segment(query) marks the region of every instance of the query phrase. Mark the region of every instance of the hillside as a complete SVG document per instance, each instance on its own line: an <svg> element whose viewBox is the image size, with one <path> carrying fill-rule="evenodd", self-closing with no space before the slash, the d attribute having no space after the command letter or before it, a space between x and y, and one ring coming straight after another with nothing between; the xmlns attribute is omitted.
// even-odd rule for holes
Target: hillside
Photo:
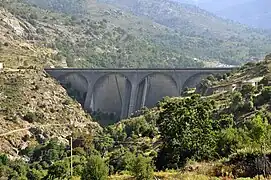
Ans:
<svg viewBox="0 0 271 180"><path fill-rule="evenodd" d="M271 13L269 7L271 6L271 2L269 0L265 0L259 1L254 0L242 4L238 4L231 7L227 8L217 11L217 13L219 16L234 20L244 24L251 25L249 26L266 29L271 29L271 25L269 23L265 23L268 22L271 18Z"/></svg>
<svg viewBox="0 0 271 180"><path fill-rule="evenodd" d="M220 62L226 64L239 64L256 57L260 59L267 53L270 48L270 34L249 28L220 19L209 13L193 6L183 5L165 1L149 1L146 3L143 1L106 1L80 1L80 4L70 0L59 0L43 1L27 0L42 8L46 8L58 13L59 11L69 16L73 13L74 22L79 29L71 30L76 27L69 27L70 31L74 31L82 38L77 38L77 42L82 46L78 47L67 39L61 40L62 44L69 44L73 48L65 49L57 48L74 59L79 59L86 62L78 62L70 65L80 66L107 67L117 66L122 67L180 67L203 66L202 61L209 61ZM95 32L100 39L95 39L96 43L85 42L84 39L90 39L88 35L81 31L87 28L88 32ZM88 23L78 23L87 19L92 19L89 23L96 24L103 24L89 30ZM199 62L193 59L198 58ZM57 19L61 21L62 17ZM45 21L42 17L40 20Z"/></svg>
<svg viewBox="0 0 271 180"><path fill-rule="evenodd" d="M241 0L237 1L229 0L223 0L219 1L211 0L201 0L197 1L181 0L175 0L175 1L183 3L193 4L198 6L203 9L204 9L224 18L228 19L257 28L270 29L271 27L269 23L267 23L270 19L271 18L269 9L270 5L270 1L266 0L259 1L255 0Z"/></svg>
<svg viewBox="0 0 271 180"><path fill-rule="evenodd" d="M30 1L41 3L35 6L15 1L1 1L0 12L0 62L4 64L4 69L0 71L0 175L1 179L93 179L106 179L110 175L110 179L152 179L156 176L160 179L203 179L218 178L229 179L262 175L267 178L271 173L271 117L270 113L271 91L270 85L271 75L271 55L266 56L262 62L250 62L230 73L217 76L210 76L197 86L196 93L190 88L185 93L186 97L165 98L152 109L143 109L132 117L102 129L90 116L83 111L79 103L70 98L63 87L42 70L46 66L75 67L156 67L203 66L203 61L190 60L197 56L188 50L181 52L158 36L163 35L166 40L173 33L181 35L180 23L171 28L159 23L152 22L153 18L140 17L104 4L95 3L85 4L86 1L60 0L56 2L71 3L66 6L48 1ZM259 38L255 45L259 46L268 40L267 36L253 31L255 38ZM240 34L240 42L249 37L248 29L239 26L244 33ZM190 10L186 12L190 12L197 17L201 14ZM221 30L220 39L227 37ZM187 10L193 6L180 6ZM189 37L202 37L199 35L189 35ZM195 23L196 27L206 26ZM154 170L167 172L153 173ZM211 16L206 15L202 20ZM68 141L72 140L72 146ZM187 177L187 173L193 173Z"/></svg>
<svg viewBox="0 0 271 180"><path fill-rule="evenodd" d="M195 61L192 55L173 50L168 46L157 44L145 38L150 34L156 35L157 34L162 35L168 33L165 27L157 26L151 22L146 21L141 21L137 18L131 15L127 15L116 9L111 9L110 7L93 3L89 5L88 14L80 15L80 12L73 15L71 10L70 14L60 13L65 10L52 11L34 6L25 3L13 1L5 3L5 7L19 18L28 22L32 22L31 26L34 31L31 35L28 40L34 39L37 45L53 49L55 53L54 58L58 66L81 67L180 67L198 67L203 66L202 62ZM147 35L143 37L139 37L139 28ZM127 22L132 23L139 22L137 27L132 26ZM121 24L115 24L117 20ZM124 19L122 22L117 19ZM148 29L143 31L143 27Z"/></svg>
<svg viewBox="0 0 271 180"><path fill-rule="evenodd" d="M263 58L264 54L268 53L268 49L270 49L270 34L262 32L259 30L249 28L245 26L224 20L214 15L195 6L181 3L163 0L154 1L154 0L149 1L139 0L134 1L128 0L129 1L117 0L101 0L98 2L104 2L112 4L119 7L124 10L132 12L136 15L151 19L155 22L174 30L181 36L181 39L172 38L168 39L161 37L160 38L164 43L168 43L171 47L187 51L191 54L195 54L195 57L202 59L221 60L219 61L229 64L237 64L246 60L252 57L259 57Z"/></svg>
<svg viewBox="0 0 271 180"><path fill-rule="evenodd" d="M32 34L38 40L42 37L36 34L36 29L28 22L13 15L5 9L0 6L0 62L4 64L4 71L0 70L0 130L0 152L5 153L17 157L20 150L34 144L42 143L54 137L59 139L66 143L69 141L65 138L71 134L71 128L70 124L73 122L78 129L90 133L102 130L98 124L93 122L89 115L84 112L79 104L70 98L62 87L45 73L42 68L47 65L58 65L58 62L53 59L55 52L49 48L39 46L31 40L26 41Z"/></svg>
<svg viewBox="0 0 271 180"><path fill-rule="evenodd" d="M267 55L265 60L258 63L250 63L233 72L220 76L215 77L211 76L202 82L202 86L197 87L198 92L206 95L201 97L196 94L190 94L185 97L167 98L158 103L157 107L150 109L143 109L138 117L133 117L111 126L107 129L108 135L115 139L123 139L128 145L126 145L126 153L136 148L140 152L154 160L155 166L158 170L164 170L168 168L182 169L181 173L188 172L193 174L195 179L200 175L230 178L252 177L266 173L267 177L271 173L270 169L271 155L270 157L271 119L271 91L270 87L271 71L271 55ZM125 156L123 149L116 147L111 153L115 158L115 153L122 151L123 156ZM231 89L233 85L240 83L243 85L235 89ZM173 177L177 179L185 178L180 174ZM207 89L202 87L207 87L212 92L207 95L205 94ZM258 85L254 86L252 84L256 81ZM261 163L257 163L259 159Z"/></svg>

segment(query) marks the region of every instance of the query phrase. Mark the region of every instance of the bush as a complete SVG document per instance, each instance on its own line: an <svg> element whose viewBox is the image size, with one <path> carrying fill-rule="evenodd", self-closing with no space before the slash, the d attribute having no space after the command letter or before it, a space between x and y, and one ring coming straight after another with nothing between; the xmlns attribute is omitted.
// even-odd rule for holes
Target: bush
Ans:
<svg viewBox="0 0 271 180"><path fill-rule="evenodd" d="M128 137L131 137L133 134L138 136L141 135L146 135L149 129L150 128L148 123L147 122L144 118L137 118L136 120L130 121L125 124L125 131Z"/></svg>
<svg viewBox="0 0 271 180"><path fill-rule="evenodd" d="M140 155L132 161L128 168L131 173L135 176L136 180L149 180L153 178L153 173L154 169L150 158L142 157L144 156Z"/></svg>
<svg viewBox="0 0 271 180"><path fill-rule="evenodd" d="M57 178L61 179L64 179L69 177L70 175L69 164L66 162L62 161L58 161L53 164L53 165L49 167L48 171L48 175L47 175L46 179L59 179Z"/></svg>
<svg viewBox="0 0 271 180"><path fill-rule="evenodd" d="M94 156L90 156L86 165L83 171L81 179L84 180L105 180L107 179L109 170L107 166L101 157L96 155Z"/></svg>
<svg viewBox="0 0 271 180"><path fill-rule="evenodd" d="M245 84L247 85L243 85L241 91L241 93L243 97L248 96L246 97L250 96L249 97L254 94L256 90L255 86L254 86L250 84Z"/></svg>
<svg viewBox="0 0 271 180"><path fill-rule="evenodd" d="M37 114L33 112L27 112L25 116L23 118L24 120L30 123L32 123L38 120Z"/></svg>
<svg viewBox="0 0 271 180"><path fill-rule="evenodd" d="M229 161L225 163L233 166L233 172L232 172L235 177L254 177L257 175L266 175L271 174L271 164L270 160L271 156L270 153L266 154L258 151L240 151L230 156Z"/></svg>
<svg viewBox="0 0 271 180"><path fill-rule="evenodd" d="M1 154L0 157L0 165L7 165L8 161L8 158L5 154Z"/></svg>

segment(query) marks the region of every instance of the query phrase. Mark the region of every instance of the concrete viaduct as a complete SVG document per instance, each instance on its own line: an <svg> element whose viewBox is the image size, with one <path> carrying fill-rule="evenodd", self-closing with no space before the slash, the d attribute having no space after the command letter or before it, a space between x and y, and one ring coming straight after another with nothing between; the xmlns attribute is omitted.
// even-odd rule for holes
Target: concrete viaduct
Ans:
<svg viewBox="0 0 271 180"><path fill-rule="evenodd" d="M96 69L64 68L48 68L44 70L63 85L67 84L79 94L81 100L79 101L86 111L95 111L99 110L103 112L112 113L121 118L126 118L134 112L145 106L149 108L155 106L155 104L165 96L180 96L183 90L187 87L189 88L194 87L205 77L211 74L216 74L229 72L234 68L198 68L158 69L160 68L152 69L101 69L103 68Z"/></svg>

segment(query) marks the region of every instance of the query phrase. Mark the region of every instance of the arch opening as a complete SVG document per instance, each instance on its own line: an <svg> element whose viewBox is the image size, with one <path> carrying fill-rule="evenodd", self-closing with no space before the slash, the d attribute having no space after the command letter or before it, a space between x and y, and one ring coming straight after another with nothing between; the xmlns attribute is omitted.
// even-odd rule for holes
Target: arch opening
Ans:
<svg viewBox="0 0 271 180"><path fill-rule="evenodd" d="M69 96L78 101L82 106L83 107L85 100L88 88L88 82L86 78L80 74L78 73L68 73L68 74L61 76L58 79L60 83L66 90Z"/></svg>
<svg viewBox="0 0 271 180"><path fill-rule="evenodd" d="M183 92L188 88L198 88L200 84L200 82L208 77L209 76L214 74L209 72L208 72L204 72L202 73L198 73L188 78L184 83L182 88L182 92Z"/></svg>
<svg viewBox="0 0 271 180"><path fill-rule="evenodd" d="M105 125L112 124L120 120L122 116L126 117L128 114L128 109L129 105L131 84L127 77L121 74L117 73L110 73L98 79L93 88L92 98L91 105L90 109L94 119L98 120L100 124Z"/></svg>
<svg viewBox="0 0 271 180"><path fill-rule="evenodd" d="M154 107L157 103L157 102L161 100L165 97L167 96L172 97L178 96L179 94L178 90L177 83L171 76L163 73L153 73L149 75L148 75L139 83L138 90L138 95L136 103L136 110L138 110L145 106L146 107L150 108Z"/></svg>

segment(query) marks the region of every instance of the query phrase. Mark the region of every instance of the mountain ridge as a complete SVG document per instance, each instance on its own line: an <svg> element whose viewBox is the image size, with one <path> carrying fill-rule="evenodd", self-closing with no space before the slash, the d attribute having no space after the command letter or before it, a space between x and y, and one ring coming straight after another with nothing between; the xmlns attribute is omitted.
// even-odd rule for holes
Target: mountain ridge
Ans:
<svg viewBox="0 0 271 180"><path fill-rule="evenodd" d="M271 29L271 26L267 23L270 18L271 18L268 8L270 5L270 1L266 0L261 1L253 0L232 1L226 0L217 1L211 0L201 0L197 1L183 0L173 0L182 3L192 4L211 12L217 15L226 19L230 19L236 22L242 23L255 28L261 28L269 30Z"/></svg>

